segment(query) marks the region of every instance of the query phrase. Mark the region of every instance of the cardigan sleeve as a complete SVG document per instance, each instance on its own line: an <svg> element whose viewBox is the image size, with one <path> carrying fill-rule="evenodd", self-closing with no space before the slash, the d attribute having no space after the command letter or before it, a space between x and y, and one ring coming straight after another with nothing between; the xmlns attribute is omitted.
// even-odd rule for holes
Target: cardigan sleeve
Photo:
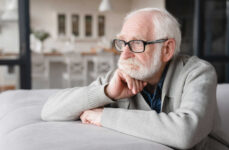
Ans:
<svg viewBox="0 0 229 150"><path fill-rule="evenodd" d="M69 88L67 89L61 90L57 93L49 97L47 101L44 105L41 112L41 119L47 121L58 121L75 120L79 119L81 113L85 110L86 110L103 106L115 102L105 95L104 90L104 89L111 77L113 73L112 71L107 74L107 75L99 77L93 82L88 86L82 87Z"/></svg>
<svg viewBox="0 0 229 150"><path fill-rule="evenodd" d="M102 126L124 133L149 140L163 144L172 147L180 149L188 149L192 147L198 143L208 135L211 131L213 127L213 118L215 110L216 102L216 86L217 82L215 70L211 65L201 64L200 67L196 67L190 72L186 78L183 88L183 92L181 98L181 102L179 108L174 111L167 113L162 112L157 114L154 110L147 111L143 110L129 110L120 108L116 109L112 108L105 108L103 112L101 122Z"/></svg>

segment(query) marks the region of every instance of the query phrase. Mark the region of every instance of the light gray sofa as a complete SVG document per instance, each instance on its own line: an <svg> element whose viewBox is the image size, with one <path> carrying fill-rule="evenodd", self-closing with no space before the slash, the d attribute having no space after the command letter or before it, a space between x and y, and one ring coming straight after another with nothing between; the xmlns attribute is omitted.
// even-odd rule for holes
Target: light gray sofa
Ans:
<svg viewBox="0 0 229 150"><path fill-rule="evenodd" d="M80 149L85 150L89 149L92 150L111 149L122 150L173 150L170 148L160 144L124 134L101 127L97 127L92 125L83 125L80 121L64 122L46 122L41 120L40 116L41 108L46 101L49 95L50 95L58 91L56 90L32 90L28 91L24 90L18 90L14 91L8 91L0 94L0 150L76 150ZM218 105L222 121L222 125L218 127L216 134L225 142L229 142L229 129L228 131L229 123L229 84L220 84L217 91ZM221 148L219 143L219 149L229 149L225 147Z"/></svg>

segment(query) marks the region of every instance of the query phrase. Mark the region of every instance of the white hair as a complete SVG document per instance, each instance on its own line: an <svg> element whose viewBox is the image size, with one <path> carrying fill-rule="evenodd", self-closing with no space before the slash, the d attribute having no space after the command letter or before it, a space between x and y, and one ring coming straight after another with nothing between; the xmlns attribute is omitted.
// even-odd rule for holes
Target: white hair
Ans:
<svg viewBox="0 0 229 150"><path fill-rule="evenodd" d="M141 12L148 12L152 13L152 22L154 26L154 35L152 35L153 37L157 39L166 38L174 38L176 43L175 51L174 55L176 55L180 52L181 36L180 26L178 22L167 10L155 8L144 8L132 12L130 13L125 17L124 22L129 18L134 15Z"/></svg>

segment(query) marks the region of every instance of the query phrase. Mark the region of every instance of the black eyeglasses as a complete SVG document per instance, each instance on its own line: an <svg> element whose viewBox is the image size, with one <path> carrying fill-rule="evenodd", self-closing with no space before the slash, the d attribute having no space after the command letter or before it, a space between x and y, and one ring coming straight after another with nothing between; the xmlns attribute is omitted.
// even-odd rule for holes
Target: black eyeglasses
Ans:
<svg viewBox="0 0 229 150"><path fill-rule="evenodd" d="M123 40L115 39L113 41L113 45L114 45L117 51L122 52L124 47L127 45L129 46L130 51L134 52L135 53L141 53L145 51L145 46L149 44L153 44L160 43L167 41L169 39L162 39L151 41L136 40L132 40L127 42Z"/></svg>

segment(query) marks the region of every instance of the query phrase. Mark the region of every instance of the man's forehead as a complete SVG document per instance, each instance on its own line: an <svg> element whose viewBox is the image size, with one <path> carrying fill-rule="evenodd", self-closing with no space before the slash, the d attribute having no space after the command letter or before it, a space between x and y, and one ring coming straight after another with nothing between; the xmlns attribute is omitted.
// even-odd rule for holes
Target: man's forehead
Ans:
<svg viewBox="0 0 229 150"><path fill-rule="evenodd" d="M130 33L124 33L126 34L122 33L119 33L119 35L118 33L116 37L119 39L126 40L130 41L128 40L146 40L148 39L144 36L140 34Z"/></svg>

